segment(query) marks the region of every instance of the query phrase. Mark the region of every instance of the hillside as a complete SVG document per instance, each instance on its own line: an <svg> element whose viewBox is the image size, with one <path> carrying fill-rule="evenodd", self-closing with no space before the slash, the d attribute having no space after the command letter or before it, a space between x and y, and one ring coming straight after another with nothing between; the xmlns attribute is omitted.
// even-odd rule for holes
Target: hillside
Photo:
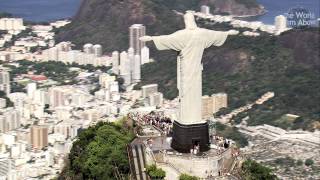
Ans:
<svg viewBox="0 0 320 180"><path fill-rule="evenodd" d="M229 96L229 105L230 109L239 107L255 100L260 96L268 91L275 91L276 97L264 105L256 107L245 115L250 116L249 124L254 125L266 123L282 127L295 129L302 128L311 130L319 127L320 119L320 77L319 41L315 41L319 36L319 29L306 29L304 30L294 30L277 37L265 35L255 38L240 36L229 38L226 44L221 47L207 49L203 58L204 67L203 78L203 93L208 95L219 92L226 92ZM161 61L144 65L142 72L142 84L155 83L159 83L161 90L167 98L173 98L177 96L176 83L176 62L173 60ZM283 122L281 117L286 113L295 114L302 117L293 122Z"/></svg>
<svg viewBox="0 0 320 180"><path fill-rule="evenodd" d="M82 131L77 139L73 144L72 148L66 161L65 167L57 179L61 180L70 179L76 180L85 179L116 179L115 176L119 175L126 179L129 178L130 169L126 150L127 144L131 142L134 136L133 137L132 129L125 125L125 120L117 124L100 122L94 126L92 126Z"/></svg>
<svg viewBox="0 0 320 180"><path fill-rule="evenodd" d="M160 34L168 34L182 27L181 17L177 16L172 10L182 11L180 12L190 9L198 10L202 4L206 4L212 7L213 11L217 13L226 13L237 14L241 11L240 15L247 14L259 14L261 9L255 0L170 0L87 0L83 0L83 1L79 10L73 19L73 22L63 28L58 30L57 41L71 41L79 47L88 42L102 44L105 52L111 52L115 50L128 50L128 27L133 24L137 23L141 23L147 26L147 33L155 35Z"/></svg>
<svg viewBox="0 0 320 180"><path fill-rule="evenodd" d="M204 55L203 91L205 95L220 92L228 92L230 109L241 106L256 99L267 91L273 91L277 94L273 100L264 105L255 108L247 114L251 117L249 123L251 125L267 123L287 128L302 128L311 130L319 127L320 122L320 93L319 71L320 67L319 52L319 29L302 29L288 32L278 37L274 37L264 34L260 37L254 38L239 36L230 38L225 45L219 48L209 48ZM230 0L226 1L214 0L193 0L187 1L179 0L84 0L79 11L70 25L58 30L58 40L72 40L78 47L88 42L102 44L106 53L115 50L126 50L128 46L128 27L134 23L142 23L146 25L148 34L154 35L171 33L183 26L181 17L177 16L171 9L182 11L188 9L197 9L201 4L216 5L213 11L219 11L219 7L225 11L230 8L222 2L236 1L242 6L257 8L258 5L251 0ZM167 98L173 98L177 96L176 83L176 53L167 51L160 52L155 49L153 44L148 44L151 50L151 55L157 61L144 66L142 71L143 79L143 84L152 83L158 83L161 90ZM203 22L197 22L202 27L219 30L229 30L228 24L220 24L213 26ZM284 122L281 117L287 113L300 115L302 117L293 122Z"/></svg>

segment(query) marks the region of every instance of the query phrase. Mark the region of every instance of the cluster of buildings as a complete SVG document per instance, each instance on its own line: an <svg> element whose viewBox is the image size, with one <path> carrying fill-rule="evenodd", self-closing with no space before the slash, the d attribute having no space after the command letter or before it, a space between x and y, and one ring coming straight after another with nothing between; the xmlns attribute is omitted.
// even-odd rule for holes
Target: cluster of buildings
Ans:
<svg viewBox="0 0 320 180"><path fill-rule="evenodd" d="M39 49L44 49L49 47L53 47L55 43L54 38L55 33L52 30L55 28L61 27L71 22L70 21L64 20L53 22L47 25L33 25L25 26L23 20L19 18L0 18L0 30L6 33L0 35L0 61L14 61L26 59L32 61L39 60L43 57L38 52ZM26 32L23 37L17 37L22 32ZM10 46L7 45L10 44Z"/></svg>
<svg viewBox="0 0 320 180"><path fill-rule="evenodd" d="M140 82L141 78L141 65L145 64L150 62L149 52L149 48L145 45L145 42L140 41L139 38L146 35L146 29L144 25L140 24L135 24L131 26L129 28L129 44L130 46L127 52L125 51L121 52L120 54L116 51L112 53L112 58L113 72L118 75L124 79L124 83L127 87L128 86L135 83Z"/></svg>
<svg viewBox="0 0 320 180"><path fill-rule="evenodd" d="M113 65L113 72L118 75L120 75L120 77L124 79L124 85L127 86L140 81L141 77L141 65L139 64L140 60L140 55L134 54L134 49L129 47L128 52L123 51L119 54L118 52L114 52L112 53Z"/></svg>
<svg viewBox="0 0 320 180"><path fill-rule="evenodd" d="M0 30L4 30L9 31L13 34L16 34L17 32L21 32L21 31L26 29L25 25L24 27L23 19L21 18L0 18Z"/></svg>
<svg viewBox="0 0 320 180"><path fill-rule="evenodd" d="M146 106L150 106L161 107L163 104L163 94L160 92L158 92L158 85L156 84L151 84L143 86L141 88L142 95L142 98L144 98L144 103Z"/></svg>
<svg viewBox="0 0 320 180"><path fill-rule="evenodd" d="M72 50L72 43L70 42L62 42L50 48L42 51L42 57L39 59L42 61L57 61L65 63L71 63L69 64L76 63L82 65L87 65L89 64L95 66L110 66L112 62L112 61L111 57L102 55L102 46L98 44L94 45L90 44L85 44L83 47L83 51L77 50Z"/></svg>
<svg viewBox="0 0 320 180"><path fill-rule="evenodd" d="M82 50L73 50L72 42L62 42L56 45L53 40L54 34L52 30L70 23L66 21L58 21L47 25L37 25L30 27L35 36L21 38L16 41L5 51L0 51L0 61L13 61L21 58L33 61L57 61L70 64L75 63L82 65L105 66L112 66L112 74L99 72L83 74L80 73L78 77L85 79L88 83L60 86L50 86L39 88L39 80L47 80L46 77L31 75L31 82L26 83L26 92L17 92L11 93L10 74L6 69L0 70L0 90L5 92L8 99L13 103L13 107L7 107L7 98L0 98L0 179L38 179L42 177L49 179L55 178L65 165L64 161L79 133L84 129L100 121L113 122L133 111L142 112L160 111L173 120L178 120L179 100L164 100L162 93L158 91L158 84L150 84L142 86L140 90L132 90L128 88L126 92L121 92L116 75L124 80L124 87L131 87L141 81L141 66L150 62L149 49L139 38L146 34L146 28L141 24L134 24L129 29L129 50L120 52L114 51L111 56L103 55L103 47L98 44L85 44ZM194 173L205 178L209 175L191 169L195 164L202 169L207 169L208 173L216 176L221 173L228 161L233 159L231 149L221 153L219 149L210 151L211 156L195 157L184 156L170 152L162 154L167 163L172 163L190 173ZM210 8L202 5L200 13L195 13L198 17L220 22L229 22L235 27L248 27L254 30L242 33L248 36L259 36L258 29L276 34L286 30L285 17L277 16L275 26L264 25L260 22L247 22L234 19L229 16L214 16L210 14ZM228 96L225 92L202 97L202 118L207 120L213 118L213 114L228 106ZM268 136L273 133L274 138L293 138L297 139L314 138L319 136L304 135L299 132L292 134L265 125L253 128L244 127L240 130ZM255 102L234 110L230 113L216 120L223 122L227 122L236 115L251 108L255 104L261 104L273 97L274 92L268 92ZM19 30L20 20L10 25L0 25L0 29L4 26L6 31ZM46 47L41 51L30 54L30 47ZM98 77L98 82L89 81L91 76ZM167 139L159 139L162 144L168 144ZM99 87L96 91L92 91L96 82ZM191 164L186 163L191 159ZM6 34L3 38L9 38Z"/></svg>
<svg viewBox="0 0 320 180"><path fill-rule="evenodd" d="M248 36L259 36L260 34L261 33L257 32L258 30L264 32L271 33L269 34L279 35L283 32L284 32L290 29L287 26L287 19L285 16L281 15L275 17L275 21L274 25L268 25L263 23L259 21L250 22L242 20L237 19L237 17L229 16L218 15L214 15L210 14L210 7L206 6L201 6L201 8L200 12L196 12L195 15L199 18L205 19L213 22L224 23L222 22L229 23L235 28L248 28L252 30L253 31L247 31L243 32L243 35Z"/></svg>
<svg viewBox="0 0 320 180"><path fill-rule="evenodd" d="M104 73L98 72L93 76L98 76L100 89L92 94L90 91L92 87L91 83L79 85L54 86L43 88L38 88L36 82L31 82L26 85L26 93L20 92L10 93L10 88L6 97L15 105L12 107L6 107L6 99L0 97L0 168L1 166L0 179L37 179L43 176L49 179L55 177L60 172L64 165L64 159L69 152L73 142L81 130L100 121L114 121L127 114L138 98L141 98L141 91L119 92L119 85L114 76ZM9 77L9 73L3 71L0 75ZM8 79L5 81L1 81L1 86L8 84ZM149 97L151 91L145 94Z"/></svg>
<svg viewBox="0 0 320 180"><path fill-rule="evenodd" d="M10 92L10 75L8 71L4 70L0 70L0 90L6 93L7 94L11 93Z"/></svg>
<svg viewBox="0 0 320 180"><path fill-rule="evenodd" d="M204 119L208 119L213 116L213 114L217 112L222 108L226 108L228 105L228 97L226 93L219 93L209 96L203 96L202 99L202 118Z"/></svg>

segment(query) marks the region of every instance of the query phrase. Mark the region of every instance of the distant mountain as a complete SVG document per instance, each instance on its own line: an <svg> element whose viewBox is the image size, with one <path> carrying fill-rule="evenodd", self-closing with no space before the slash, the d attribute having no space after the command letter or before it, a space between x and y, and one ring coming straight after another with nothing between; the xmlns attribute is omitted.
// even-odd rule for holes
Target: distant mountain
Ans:
<svg viewBox="0 0 320 180"><path fill-rule="evenodd" d="M217 13L228 13L240 15L249 15L261 13L262 9L256 2L256 0L83 0L81 7L71 23L58 31L57 40L60 41L71 41L79 47L86 43L98 43L103 45L105 52L111 52L115 50L128 50L128 27L133 24L137 23L141 23L147 26L147 30L148 34L156 35L159 34L167 34L175 31L183 26L182 19L172 11L175 10L182 12L190 9L195 10L199 10L201 5L206 4L212 7L213 11Z"/></svg>

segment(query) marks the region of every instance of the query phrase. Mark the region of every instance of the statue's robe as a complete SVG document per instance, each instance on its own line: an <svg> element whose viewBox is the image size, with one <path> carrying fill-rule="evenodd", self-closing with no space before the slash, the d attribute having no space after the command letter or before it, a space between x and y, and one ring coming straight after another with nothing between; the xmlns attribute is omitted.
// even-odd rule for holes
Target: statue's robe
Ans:
<svg viewBox="0 0 320 180"><path fill-rule="evenodd" d="M179 114L178 122L182 124L198 124L204 122L202 119L202 71L203 67L201 61L204 50L205 49L211 46L220 46L224 43L227 38L228 34L227 32L216 31L198 28L192 30L188 29L181 30L169 35L158 36L154 36L153 40L158 50L174 50L180 52L177 61L178 61L177 70L178 75L177 80L177 84L179 92L180 109Z"/></svg>

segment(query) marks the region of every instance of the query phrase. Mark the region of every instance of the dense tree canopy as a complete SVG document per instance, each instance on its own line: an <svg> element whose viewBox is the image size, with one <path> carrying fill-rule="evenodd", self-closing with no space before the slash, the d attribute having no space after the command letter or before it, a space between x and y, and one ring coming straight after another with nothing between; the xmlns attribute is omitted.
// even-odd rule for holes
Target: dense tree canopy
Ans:
<svg viewBox="0 0 320 180"><path fill-rule="evenodd" d="M103 123L101 122L96 125L88 128L80 133L78 140L74 143L68 158L68 164L65 168L60 177L61 180L66 178L73 179L104 179L108 180L114 179L116 173L119 172L123 177L127 177L129 170L129 166L126 149L127 144L133 139L133 134L127 129L120 125L109 123Z"/></svg>
<svg viewBox="0 0 320 180"><path fill-rule="evenodd" d="M240 147L244 147L248 145L248 142L245 136L240 132L238 130L236 127L230 127L226 125L222 124L219 122L218 121L215 125L216 134L220 136L224 137L228 139L231 139L236 142L236 144Z"/></svg>
<svg viewBox="0 0 320 180"><path fill-rule="evenodd" d="M244 178L246 180L276 180L277 178L273 173L271 169L260 164L255 161L249 159L244 162L242 166L242 178Z"/></svg>
<svg viewBox="0 0 320 180"><path fill-rule="evenodd" d="M195 176L193 176L186 174L182 174L179 176L179 180L199 180L199 178Z"/></svg>
<svg viewBox="0 0 320 180"><path fill-rule="evenodd" d="M149 176L151 179L152 180L161 180L165 178L166 176L166 175L165 171L160 168L157 168L155 164L154 164L150 166L147 166L146 171Z"/></svg>

